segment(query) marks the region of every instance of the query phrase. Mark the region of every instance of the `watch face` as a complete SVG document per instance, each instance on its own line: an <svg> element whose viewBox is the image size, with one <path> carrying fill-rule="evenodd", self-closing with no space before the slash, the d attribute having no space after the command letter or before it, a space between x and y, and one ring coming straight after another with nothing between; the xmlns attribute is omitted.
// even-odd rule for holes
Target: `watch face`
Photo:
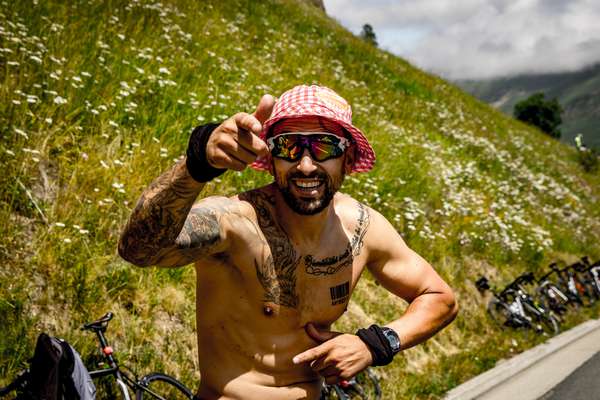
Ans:
<svg viewBox="0 0 600 400"><path fill-rule="evenodd" d="M391 347L393 352L396 353L400 351L400 341L398 336L396 332L389 328L383 328L382 330L388 341Z"/></svg>

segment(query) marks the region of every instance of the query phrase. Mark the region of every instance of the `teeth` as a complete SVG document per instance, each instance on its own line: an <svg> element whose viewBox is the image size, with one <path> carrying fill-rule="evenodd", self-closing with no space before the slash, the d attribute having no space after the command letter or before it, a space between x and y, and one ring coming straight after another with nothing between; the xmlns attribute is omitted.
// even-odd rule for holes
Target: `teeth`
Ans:
<svg viewBox="0 0 600 400"><path fill-rule="evenodd" d="M319 186L321 182L317 181L295 181L296 185L302 188L314 188Z"/></svg>

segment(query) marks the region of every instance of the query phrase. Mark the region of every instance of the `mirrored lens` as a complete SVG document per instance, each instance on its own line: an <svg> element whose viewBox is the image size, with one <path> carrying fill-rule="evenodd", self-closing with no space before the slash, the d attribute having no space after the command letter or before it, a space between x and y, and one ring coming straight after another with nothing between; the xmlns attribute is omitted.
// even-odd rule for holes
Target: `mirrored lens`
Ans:
<svg viewBox="0 0 600 400"><path fill-rule="evenodd" d="M344 153L339 144L341 139L335 136L329 135L287 135L283 134L273 138L273 143L272 156L284 159L291 161L297 161L301 156L306 147L315 161L324 161L330 158L337 157Z"/></svg>

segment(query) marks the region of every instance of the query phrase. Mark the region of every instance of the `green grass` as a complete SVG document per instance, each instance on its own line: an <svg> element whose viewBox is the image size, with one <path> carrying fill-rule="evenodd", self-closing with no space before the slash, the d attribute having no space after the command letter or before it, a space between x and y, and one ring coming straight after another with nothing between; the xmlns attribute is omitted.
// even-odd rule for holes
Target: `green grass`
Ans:
<svg viewBox="0 0 600 400"><path fill-rule="evenodd" d="M456 291L462 308L457 321L427 344L407 351L391 365L382 369L386 398L439 398L446 390L494 365L497 361L538 343L539 339L492 329L484 314L483 301L471 283L482 273L500 285L525 270L541 271L553 260L573 261L585 254L600 258L599 175L582 172L574 150L488 107L453 86L359 40L315 8L292 0L191 2L171 0L162 2L41 1L0 2L0 164L5 172L0 175L0 301L0 384L6 383L30 357L37 334L43 330L69 339L89 361L94 356L94 338L76 328L110 309L116 313L109 336L121 360L140 373L159 370L176 375L192 387L199 381L196 351L193 268L140 270L119 259L115 250L121 228L142 190L184 152L190 130L200 123L220 120L239 111L251 111L265 91L277 95L298 83L320 83L336 90L353 104L354 123L367 133L379 158L373 172L347 177L343 190L385 214L413 249L427 258ZM367 273L357 289L348 312L335 326L349 333L371 321L385 322L400 315L406 305L380 288ZM206 186L205 194L232 194L270 182L269 175L247 170L242 173L230 172ZM571 318L569 327L594 314L590 311Z"/></svg>

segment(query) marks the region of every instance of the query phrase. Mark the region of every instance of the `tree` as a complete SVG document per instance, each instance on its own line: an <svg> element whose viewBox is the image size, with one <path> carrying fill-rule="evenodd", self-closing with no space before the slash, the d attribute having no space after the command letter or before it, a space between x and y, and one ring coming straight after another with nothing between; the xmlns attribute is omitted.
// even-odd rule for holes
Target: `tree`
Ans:
<svg viewBox="0 0 600 400"><path fill-rule="evenodd" d="M378 45L375 32L374 33L373 27L369 24L364 24L362 28L362 30L360 34L360 37L367 42L377 47Z"/></svg>
<svg viewBox="0 0 600 400"><path fill-rule="evenodd" d="M544 132L555 138L560 138L561 133L558 127L562 122L561 114L563 110L556 98L546 101L544 93L539 92L532 95L526 99L515 104L513 113L514 117L526 123L536 126Z"/></svg>

